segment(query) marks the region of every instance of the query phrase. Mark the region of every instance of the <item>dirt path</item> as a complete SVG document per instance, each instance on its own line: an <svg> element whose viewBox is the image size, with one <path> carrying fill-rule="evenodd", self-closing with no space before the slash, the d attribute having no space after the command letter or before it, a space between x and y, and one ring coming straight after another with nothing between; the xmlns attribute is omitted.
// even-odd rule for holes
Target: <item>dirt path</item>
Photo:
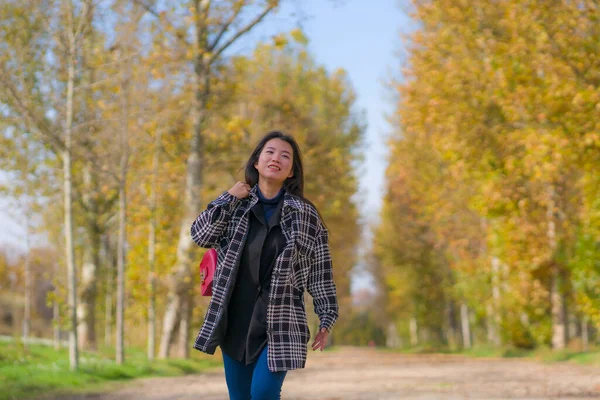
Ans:
<svg viewBox="0 0 600 400"><path fill-rule="evenodd" d="M568 363L547 365L527 360L485 359L471 359L458 356L439 355L411 356L378 352L368 349L345 348L335 352L309 354L307 369L289 372L284 384L282 398L302 400L314 399L327 400L417 399L422 400L459 399L600 399L600 368L584 367ZM228 398L223 375L221 371L201 375L172 378L156 378L140 380L111 393L73 397L69 399L102 400L135 400L141 399L158 400L219 400Z"/></svg>

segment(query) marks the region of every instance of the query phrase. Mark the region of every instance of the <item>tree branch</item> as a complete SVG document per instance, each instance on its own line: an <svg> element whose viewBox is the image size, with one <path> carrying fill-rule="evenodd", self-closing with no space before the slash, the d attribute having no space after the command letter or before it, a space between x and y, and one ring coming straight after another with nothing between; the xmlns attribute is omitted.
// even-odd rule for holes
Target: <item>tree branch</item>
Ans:
<svg viewBox="0 0 600 400"><path fill-rule="evenodd" d="M0 67L0 81L2 85L7 91L10 97L12 98L15 105L21 118L26 121L26 125L31 129L38 132L42 138L45 138L49 145L57 151L60 151L64 149L64 144L57 135L53 133L52 129L48 127L44 120L37 118L34 112L26 106L21 97L17 94L18 92L7 78L5 69Z"/></svg>
<svg viewBox="0 0 600 400"><path fill-rule="evenodd" d="M77 44L91 23L90 18L92 15L92 0L86 0L83 4L83 8L81 16L80 16L78 25L73 35L75 39Z"/></svg>
<svg viewBox="0 0 600 400"><path fill-rule="evenodd" d="M276 3L272 3L267 6L255 19L249 22L246 26L242 28L235 34L232 37L213 53L209 60L208 65L210 65L232 44L243 35L249 31L256 25L262 21L266 15L274 9L277 5Z"/></svg>
<svg viewBox="0 0 600 400"><path fill-rule="evenodd" d="M240 4L234 11L228 20L221 26L221 30L213 41L208 47L209 51L212 52L216 47L220 41L222 37L227 31L232 23L236 20L240 13L243 8L242 3L237 3Z"/></svg>
<svg viewBox="0 0 600 400"><path fill-rule="evenodd" d="M144 0L133 0L133 4L134 3L142 7L144 10L160 20L160 19L164 19L172 30L177 30L176 26L171 20L154 9L153 9L151 5L146 3ZM185 36L174 35L174 37L182 42L186 46L191 45L185 40Z"/></svg>

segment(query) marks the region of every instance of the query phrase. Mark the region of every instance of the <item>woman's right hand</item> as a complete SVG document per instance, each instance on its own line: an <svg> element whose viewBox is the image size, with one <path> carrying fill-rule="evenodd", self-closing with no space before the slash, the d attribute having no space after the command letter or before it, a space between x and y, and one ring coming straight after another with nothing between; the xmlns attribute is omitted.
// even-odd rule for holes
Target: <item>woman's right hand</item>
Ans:
<svg viewBox="0 0 600 400"><path fill-rule="evenodd" d="M251 188L250 185L249 185L244 182L239 181L227 192L239 199L245 198L248 197Z"/></svg>

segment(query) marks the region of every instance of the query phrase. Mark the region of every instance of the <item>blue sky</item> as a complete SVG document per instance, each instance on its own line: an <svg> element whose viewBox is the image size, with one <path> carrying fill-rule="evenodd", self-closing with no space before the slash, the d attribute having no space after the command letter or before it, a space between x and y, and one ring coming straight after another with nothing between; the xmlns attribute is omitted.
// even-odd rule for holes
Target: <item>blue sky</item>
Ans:
<svg viewBox="0 0 600 400"><path fill-rule="evenodd" d="M361 190L366 199L362 214L370 219L377 213L382 196L384 174L386 163L386 155L384 138L390 129L385 119L385 113L390 110L391 103L384 83L401 62L396 55L400 45L399 34L402 24L406 22L406 16L402 13L395 0L348 0L341 2L318 0L309 0L310 9L306 9L314 16L303 25L310 40L310 47L317 61L324 64L329 70L344 68L347 72L357 94L357 106L366 111L368 125L366 135L366 140L369 146L362 171L359 175L361 179Z"/></svg>
<svg viewBox="0 0 600 400"><path fill-rule="evenodd" d="M364 164L359 172L361 197L361 212L367 222L374 222L379 209L384 187L384 174L387 161L387 153L385 147L385 137L391 129L385 119L385 113L390 111L393 105L384 83L391 75L399 70L401 49L400 33L410 30L411 23L404 10L407 6L397 0L291 0L277 13L251 33L233 52L250 52L257 40L267 40L276 31L288 31L299 25L309 38L309 47L317 62L331 71L341 68L346 70L357 95L357 108L365 111L367 119L366 141L368 145ZM4 225L0 232L0 243L7 242L17 245L23 241L20 227L8 221L5 213L0 211L0 219ZM359 277L355 280L359 286L368 279ZM0 198L0 210L8 205Z"/></svg>

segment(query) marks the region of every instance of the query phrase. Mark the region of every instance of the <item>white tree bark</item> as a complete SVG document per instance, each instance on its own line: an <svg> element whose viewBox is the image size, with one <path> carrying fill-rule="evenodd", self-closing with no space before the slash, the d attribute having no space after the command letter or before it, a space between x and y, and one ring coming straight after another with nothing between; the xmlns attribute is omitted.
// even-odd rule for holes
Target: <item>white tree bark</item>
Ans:
<svg viewBox="0 0 600 400"><path fill-rule="evenodd" d="M82 197L85 215L86 244L83 249L83 262L79 293L78 312L78 338L80 348L88 348L93 350L97 348L96 306L98 290L98 272L100 267L101 229L99 222L101 212L98 201L95 196L98 192L98 176L95 167L98 158L93 140L96 131L95 127L91 124L82 136L87 135L90 140L85 140L85 148L89 155L83 167L83 190ZM93 84L96 80L96 69L90 61L93 52L97 45L95 32L93 30L82 37L82 53L80 59L80 63L85 70L82 73L82 95L79 100L85 122L97 120L97 111L92 107L88 107L86 102L94 98L95 90ZM94 10L92 6L89 13L89 22L94 20Z"/></svg>
<svg viewBox="0 0 600 400"><path fill-rule="evenodd" d="M488 339L493 345L497 347L501 345L500 328L501 324L500 307L501 294L500 289L500 261L496 256L492 256L491 260L492 274L492 303L487 307L488 315Z"/></svg>
<svg viewBox="0 0 600 400"><path fill-rule="evenodd" d="M129 133L128 127L129 113L128 89L129 81L127 76L130 65L126 62L122 62L122 68L123 78L122 85L122 111L123 115L122 126L120 137L120 147L121 153L119 175L119 231L117 251L117 297L116 340L116 360L117 364L123 364L125 359L124 347L125 349L124 336L125 292L126 247L127 243L126 231L127 205L126 191L129 157L129 147L128 143ZM123 59L127 59L126 53Z"/></svg>
<svg viewBox="0 0 600 400"><path fill-rule="evenodd" d="M117 293L116 316L116 364L123 364L125 359L124 350L124 324L125 302L125 266L126 250L125 252L126 238L125 230L126 228L126 197L125 183L121 182L119 190L119 232L117 252Z"/></svg>
<svg viewBox="0 0 600 400"><path fill-rule="evenodd" d="M65 256L67 267L69 322L70 320L69 334L69 358L71 370L77 370L79 361L77 334L77 281L75 261L73 237L72 194L72 163L71 159L72 143L73 109L74 98L73 100L75 73L76 51L76 43L73 19L73 6L69 0L67 9L68 31L67 76L66 111L65 134L65 148L62 152L64 175L63 181L64 193Z"/></svg>
<svg viewBox="0 0 600 400"><path fill-rule="evenodd" d="M84 256L80 286L80 299L77 310L78 318L78 338L80 348L96 349L96 340L95 313L97 290L97 272L99 259L100 233L96 224L97 216L97 209L92 203L93 201L89 195L92 191L92 167L91 162L87 162L84 168L83 174L84 188L83 200L86 206L88 215L86 229L88 242L83 250Z"/></svg>
<svg viewBox="0 0 600 400"><path fill-rule="evenodd" d="M552 349L559 350L566 348L566 324L564 312L564 304L560 281L560 271L558 263L554 259L557 247L555 216L555 209L556 205L555 198L555 190L553 186L549 184L548 191L548 200L546 218L547 216L547 235L549 250L549 259L552 263L551 272L551 295L552 333Z"/></svg>
<svg viewBox="0 0 600 400"><path fill-rule="evenodd" d="M582 338L581 336L582 344L582 351L584 352L588 352L589 350L589 336L588 321L587 317L584 316L581 321L581 332Z"/></svg>
<svg viewBox="0 0 600 400"><path fill-rule="evenodd" d="M80 285L81 287L81 298L78 304L77 310L78 320L78 339L80 348L86 348L95 349L96 345L95 316L96 295L97 293L96 286L96 273L97 267L94 261L93 248L86 248L84 251L84 262L82 268L82 273Z"/></svg>
<svg viewBox="0 0 600 400"><path fill-rule="evenodd" d="M159 358L163 359L168 358L174 331L177 327L178 319L178 312L180 308L179 303L181 299L181 296L171 295L168 300L168 306L163 317L163 330L161 338L159 353Z"/></svg>
<svg viewBox="0 0 600 400"><path fill-rule="evenodd" d="M568 323L567 336L567 345L571 339L578 338L579 334L578 330L581 326L578 322L577 316L573 313L568 311L567 316ZM569 306L565 298L565 304L567 304L566 310L567 308L568 310Z"/></svg>
<svg viewBox="0 0 600 400"><path fill-rule="evenodd" d="M499 341L500 343L498 331L495 322L493 305L489 302L486 307L486 325L487 339L489 343L495 346L499 346Z"/></svg>
<svg viewBox="0 0 600 400"><path fill-rule="evenodd" d="M105 308L105 338L105 346L109 348L112 344L112 327L113 321L112 317L113 303L113 296L114 266L115 264L112 249L109 242L111 238L107 236L104 242L106 259L106 285Z"/></svg>
<svg viewBox="0 0 600 400"><path fill-rule="evenodd" d="M447 342L450 349L455 349L457 346L457 335L456 322L454 316L454 304L450 299L446 298L444 307L445 307L444 317L443 332L443 337Z"/></svg>
<svg viewBox="0 0 600 400"><path fill-rule="evenodd" d="M59 271L58 263L56 261L54 264L53 271L55 279L54 285L53 296L53 335L54 349L56 350L60 349L61 345L60 336L60 322L59 303L57 297L58 289L58 285L56 281Z"/></svg>
<svg viewBox="0 0 600 400"><path fill-rule="evenodd" d="M410 319L410 326L409 326L411 345L414 347L418 345L419 343L419 333L418 328L417 319L413 317L413 318Z"/></svg>
<svg viewBox="0 0 600 400"><path fill-rule="evenodd" d="M400 348L402 344L401 339L398 334L397 329L395 323L389 323L387 328L386 337L386 347L389 348Z"/></svg>
<svg viewBox="0 0 600 400"><path fill-rule="evenodd" d="M150 196L150 208L151 212L149 228L149 243L148 250L149 272L148 280L149 288L148 319L148 344L147 355L149 360L155 359L156 337L156 269L155 265L156 261L155 253L156 243L157 211L158 170L161 136L161 130L158 128L155 139L155 146L154 150L152 171L153 177Z"/></svg>
<svg viewBox="0 0 600 400"><path fill-rule="evenodd" d="M63 180L64 194L64 218L65 246L68 286L69 330L69 357L71 370L77 370L79 362L79 353L77 335L77 281L73 237L73 226L72 203L73 199L72 188L72 135L74 116L74 88L76 76L77 50L84 32L89 24L89 17L92 5L91 0L85 0L81 2L79 17L76 22L75 18L76 8L71 0L64 0L61 4L65 19L65 39L62 44L67 68L67 89L65 103L65 136L64 145L61 152L64 176Z"/></svg>
<svg viewBox="0 0 600 400"><path fill-rule="evenodd" d="M463 343L463 347L466 349L471 349L471 336L470 323L468 313L468 308L466 304L462 303L461 306L461 323Z"/></svg>
<svg viewBox="0 0 600 400"><path fill-rule="evenodd" d="M181 308L181 318L179 328L179 357L187 359L189 356L191 346L190 343L190 338L191 320L193 296L192 293L189 293L182 299L184 303Z"/></svg>
<svg viewBox="0 0 600 400"><path fill-rule="evenodd" d="M29 215L30 211L28 205L25 214L25 237L26 241L25 268L25 295L24 314L22 330L22 335L24 340L28 339L30 335L31 314L32 294L32 283L31 260L30 231L30 219ZM29 199L27 199L25 203L29 204Z"/></svg>

